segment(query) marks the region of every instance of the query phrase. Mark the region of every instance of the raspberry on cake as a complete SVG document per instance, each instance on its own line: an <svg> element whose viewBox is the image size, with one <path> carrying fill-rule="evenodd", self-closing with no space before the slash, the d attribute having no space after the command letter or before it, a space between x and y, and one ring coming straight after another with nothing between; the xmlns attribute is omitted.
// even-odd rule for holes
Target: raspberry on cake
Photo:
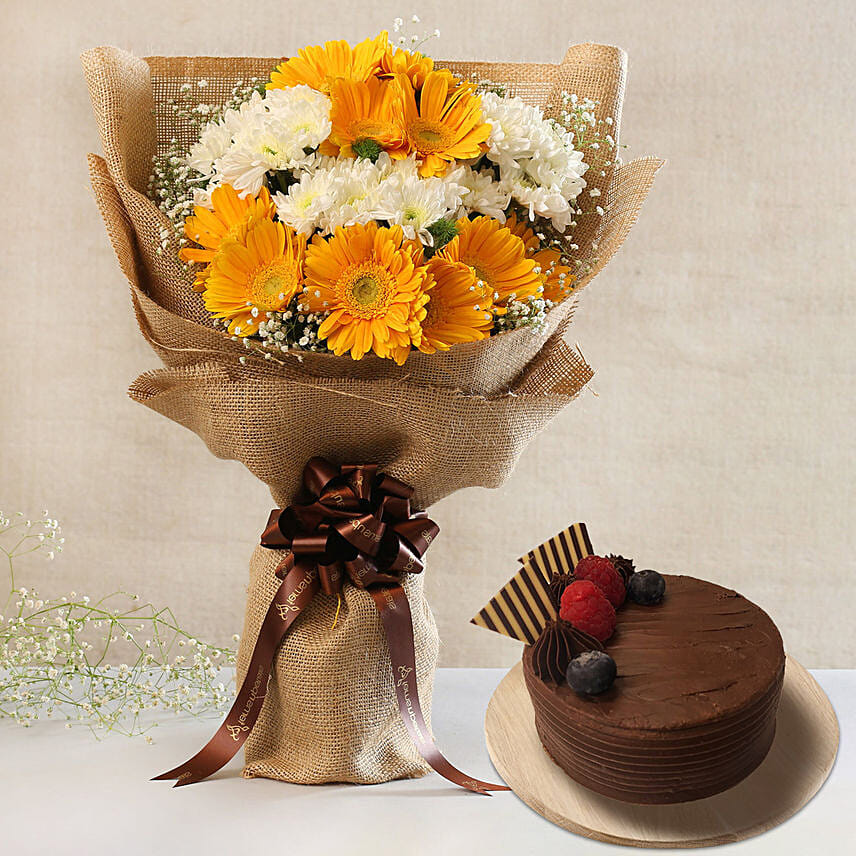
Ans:
<svg viewBox="0 0 856 856"><path fill-rule="evenodd" d="M566 587L561 597L560 618L571 623L575 627L603 642L611 637L616 627L616 615L613 606L601 590L590 580L576 580Z"/></svg>
<svg viewBox="0 0 856 856"><path fill-rule="evenodd" d="M574 577L579 580L588 580L595 584L604 594L615 609L619 608L624 602L626 595L626 588L624 580L610 559L594 555L583 557L574 568Z"/></svg>

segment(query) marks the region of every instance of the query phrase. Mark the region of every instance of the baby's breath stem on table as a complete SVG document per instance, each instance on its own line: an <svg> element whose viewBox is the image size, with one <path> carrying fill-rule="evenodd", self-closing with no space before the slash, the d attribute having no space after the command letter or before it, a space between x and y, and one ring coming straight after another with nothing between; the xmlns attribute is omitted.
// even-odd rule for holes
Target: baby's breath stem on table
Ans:
<svg viewBox="0 0 856 856"><path fill-rule="evenodd" d="M157 725L151 712L161 710L199 715L224 711L232 701L231 670L224 677L220 671L235 664L235 650L201 642L184 630L171 610L140 602L138 596L118 591L94 601L76 593L42 600L36 591L16 585L16 564L22 557L39 551L51 560L64 548L59 523L45 512L41 520L29 521L20 512L8 517L0 511L0 550L6 557L9 575L9 593L0 616L0 717L8 717L26 727L43 718L63 718L69 728L75 720L98 736L113 731L131 736L143 735L150 742L149 731ZM119 658L120 665L108 665ZM183 650L173 657L175 648Z"/></svg>

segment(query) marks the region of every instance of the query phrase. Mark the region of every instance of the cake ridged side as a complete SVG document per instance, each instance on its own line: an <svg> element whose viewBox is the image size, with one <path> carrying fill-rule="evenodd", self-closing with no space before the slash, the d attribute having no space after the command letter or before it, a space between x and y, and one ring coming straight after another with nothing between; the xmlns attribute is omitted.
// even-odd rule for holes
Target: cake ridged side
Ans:
<svg viewBox="0 0 856 856"><path fill-rule="evenodd" d="M620 678L606 695L589 699L577 696L567 687L544 682L534 674L531 647L524 651L523 664L526 683L535 712L536 729L548 754L572 779L601 794L627 802L643 804L668 804L704 798L732 787L752 772L764 759L772 743L784 675L784 653L776 627L763 611L732 591L687 577L669 577L668 608L630 606L623 634L621 612L615 642L606 646L616 659ZM662 692L662 680L648 683L638 655L643 650L651 671L669 670L676 691L672 697ZM699 683L716 689L697 691Z"/></svg>

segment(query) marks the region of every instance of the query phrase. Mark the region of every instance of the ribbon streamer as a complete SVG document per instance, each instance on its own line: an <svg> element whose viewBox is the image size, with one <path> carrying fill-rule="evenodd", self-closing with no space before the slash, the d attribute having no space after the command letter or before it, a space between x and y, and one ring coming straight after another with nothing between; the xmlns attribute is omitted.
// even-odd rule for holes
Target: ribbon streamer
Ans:
<svg viewBox="0 0 856 856"><path fill-rule="evenodd" d="M176 780L175 788L203 780L221 768L237 754L257 721L265 698L274 656L281 641L296 619L318 591L319 585L315 568L303 564L295 565L293 554L288 554L277 569L277 575L284 578L272 601L261 627L246 676L234 703L224 721L210 741L192 758L175 768L157 776L153 780Z"/></svg>
<svg viewBox="0 0 856 856"><path fill-rule="evenodd" d="M416 675L414 637L411 612L406 594L400 585L370 590L386 633L390 655L396 694L402 719L415 745L426 762L438 773L451 782L476 793L489 795L489 791L511 790L506 786L493 784L473 779L453 766L440 752L431 736L423 717L418 695Z"/></svg>
<svg viewBox="0 0 856 856"><path fill-rule="evenodd" d="M206 746L184 764L158 776L155 780L177 780L175 787L196 783L216 772L238 752L254 726L262 709L275 653L290 627L319 590L329 595L340 595L345 576L357 588L367 589L375 602L387 636L396 694L403 722L421 755L433 769L453 783L479 794L510 788L473 779L451 765L436 746L424 720L419 701L415 665L415 647L411 610L399 580L402 573L420 573L423 569L422 557L440 529L424 512L411 511L412 487L378 471L377 465L336 465L316 456L304 467L303 486L294 504L272 512L260 542L265 547L288 550L276 571L282 582L262 623L246 676L226 719Z"/></svg>

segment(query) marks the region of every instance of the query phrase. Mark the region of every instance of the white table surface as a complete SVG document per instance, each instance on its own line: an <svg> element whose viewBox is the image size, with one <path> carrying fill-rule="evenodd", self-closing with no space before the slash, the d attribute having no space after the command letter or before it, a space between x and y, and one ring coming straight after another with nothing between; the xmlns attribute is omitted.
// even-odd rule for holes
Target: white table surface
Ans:
<svg viewBox="0 0 856 856"><path fill-rule="evenodd" d="M240 756L209 781L178 789L148 778L188 758L212 735L217 720L164 718L153 745L116 735L97 742L84 728L66 730L61 723L45 722L26 730L8 721L0 722L0 850L3 856L102 856L229 854L335 854L339 856L418 856L422 854L581 854L628 853L634 851L578 837L547 822L509 792L483 797L459 790L436 775L373 786L299 786L261 779L240 779ZM809 805L783 825L763 835L727 847L727 851L742 856L822 853L826 856L856 853L856 742L856 671L829 670L812 672L834 704L843 733L837 762L826 785ZM444 669L437 676L433 720L438 743L453 763L481 779L497 781L484 744L483 719L488 700L506 671L498 669ZM684 854L703 851L644 851Z"/></svg>

